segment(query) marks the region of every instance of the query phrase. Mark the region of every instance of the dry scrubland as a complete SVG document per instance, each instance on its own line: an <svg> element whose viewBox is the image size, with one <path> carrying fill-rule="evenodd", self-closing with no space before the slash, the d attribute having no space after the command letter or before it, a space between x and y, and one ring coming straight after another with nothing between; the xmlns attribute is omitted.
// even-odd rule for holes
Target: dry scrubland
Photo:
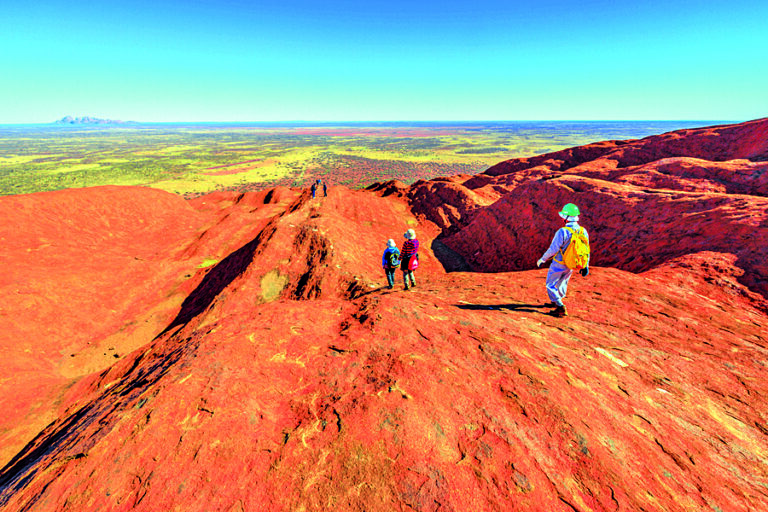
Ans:
<svg viewBox="0 0 768 512"><path fill-rule="evenodd" d="M20 127L0 126L0 196L101 185L142 185L190 196L217 190L249 191L278 186L303 186L318 178L355 188L395 178L407 184L440 176L477 173L502 160L536 155L600 140L636 138L689 125L685 123L617 123L528 123L398 126L296 126L292 127L139 125L127 127L53 126Z"/></svg>

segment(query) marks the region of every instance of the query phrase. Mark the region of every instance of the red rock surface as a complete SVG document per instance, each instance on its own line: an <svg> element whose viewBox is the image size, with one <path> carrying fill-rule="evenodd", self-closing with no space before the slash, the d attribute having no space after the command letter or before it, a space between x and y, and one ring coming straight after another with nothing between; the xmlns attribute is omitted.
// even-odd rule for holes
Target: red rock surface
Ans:
<svg viewBox="0 0 768 512"><path fill-rule="evenodd" d="M736 254L734 265L740 269L740 281L752 291L768 298L768 161L768 120L759 120L739 125L688 130L631 141L598 143L538 157L504 162L461 183L450 183L451 195L446 193L448 185L438 181L415 184L408 194L414 209L442 227L441 242L460 255L472 270L493 272L532 269L562 222L556 213L567 202L577 203L582 212L582 224L588 228L594 246L592 263L641 273L675 258L704 251ZM470 194L482 194L499 199L489 205L469 199ZM687 153L697 158L677 156Z"/></svg>
<svg viewBox="0 0 768 512"><path fill-rule="evenodd" d="M764 121L602 145L660 158L617 168L589 147L571 153L598 156L571 166L548 163L517 170L420 182L409 188L393 182L357 192L334 186L327 197L312 200L307 192L288 188L249 194L216 193L189 201L149 189L112 187L0 198L5 273L0 284L3 295L0 382L0 510L297 511L324 510L743 511L768 510L767 338L764 169ZM558 224L556 210L571 200L582 207L595 249L591 276L574 276L567 301L571 315L563 320L545 314L544 269L532 268ZM386 238L400 240L408 227L415 228L423 248L417 288L386 290L380 264ZM654 141L682 153L686 138L694 146L688 155L646 146ZM442 263L473 266L477 272L446 272Z"/></svg>

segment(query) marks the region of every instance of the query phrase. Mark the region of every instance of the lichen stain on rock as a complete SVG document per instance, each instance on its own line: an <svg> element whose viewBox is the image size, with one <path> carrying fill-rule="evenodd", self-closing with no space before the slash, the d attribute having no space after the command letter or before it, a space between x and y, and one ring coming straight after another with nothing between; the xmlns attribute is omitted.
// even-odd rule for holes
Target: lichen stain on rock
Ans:
<svg viewBox="0 0 768 512"><path fill-rule="evenodd" d="M266 302L270 302L278 298L288 284L288 276L282 276L277 269L273 269L263 276L260 281L262 298Z"/></svg>

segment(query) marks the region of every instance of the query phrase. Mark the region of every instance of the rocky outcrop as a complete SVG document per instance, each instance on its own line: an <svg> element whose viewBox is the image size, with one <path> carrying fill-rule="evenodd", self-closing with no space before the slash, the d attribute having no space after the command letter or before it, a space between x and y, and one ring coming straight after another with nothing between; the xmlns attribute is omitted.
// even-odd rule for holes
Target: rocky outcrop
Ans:
<svg viewBox="0 0 768 512"><path fill-rule="evenodd" d="M764 297L766 208L760 162L701 160L702 153L623 167L582 162L574 167L448 178L406 186L394 182L362 191L331 187L328 197L312 199L307 191L283 188L253 194L218 193L186 201L166 193L131 187L75 190L0 198L4 263L0 374L14 377L0 380L0 510L65 510L464 511L762 510L768 508L768 386L765 363L768 304ZM574 276L567 301L570 317L551 317L543 286L546 270L532 268L558 223L555 211L572 200L582 206L595 251L590 277ZM414 290L386 289L380 260L387 238L397 239L411 226L422 244ZM437 257L450 257L451 248L477 271L446 273Z"/></svg>
<svg viewBox="0 0 768 512"><path fill-rule="evenodd" d="M686 129L649 137L640 140L600 142L529 158L515 159L500 163L488 169L484 174L491 176L498 176L527 170L537 167L545 167L550 170L563 172L585 164L600 161L612 162L615 167L622 168L640 165L670 157L688 157L719 162L737 159L744 159L757 162L768 160L768 117L740 124L718 126L696 129Z"/></svg>
<svg viewBox="0 0 768 512"><path fill-rule="evenodd" d="M544 253L561 221L556 214L564 203L575 202L583 212L581 221L591 233L594 265L615 267L633 272L642 272L681 256L707 251L733 254L740 269L742 282L752 291L768 297L767 267L768 205L768 163L762 161L768 149L768 119L738 125L679 131L635 141L601 143L529 159L505 162L456 186L478 194L485 190L501 195L497 202L489 205L442 196L438 200L442 208L456 210L455 218L471 215L471 221L444 228L440 240L463 258L475 270L492 272L533 269L537 259Z"/></svg>
<svg viewBox="0 0 768 512"><path fill-rule="evenodd" d="M768 298L767 266L768 252L768 198L714 193L682 193L672 190L648 189L574 176L565 176L554 179L531 181L517 188L492 205L475 214L473 221L461 231L444 239L444 243L463 256L473 269L494 272L531 269L550 244L553 234L563 223L555 213L567 202L577 203L583 212L582 224L588 227L593 252L591 263L597 266L610 266L634 272L642 272L680 256L706 251L729 253L738 256L738 264L744 271L745 285Z"/></svg>

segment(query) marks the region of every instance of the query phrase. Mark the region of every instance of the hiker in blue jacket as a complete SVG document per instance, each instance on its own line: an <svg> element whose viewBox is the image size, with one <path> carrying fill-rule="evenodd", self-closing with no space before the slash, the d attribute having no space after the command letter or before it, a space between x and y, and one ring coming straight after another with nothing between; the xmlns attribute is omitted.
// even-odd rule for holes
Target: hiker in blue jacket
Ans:
<svg viewBox="0 0 768 512"><path fill-rule="evenodd" d="M395 272L400 264L400 253L394 240L390 238L387 242L387 246L382 257L382 265L385 271L388 283L388 288L393 289L395 281Z"/></svg>
<svg viewBox="0 0 768 512"><path fill-rule="evenodd" d="M581 229L588 242L588 234L585 228L580 227L578 223L580 212L576 205L568 202L558 214L565 222L565 226L557 230L551 244L545 253L537 262L537 266L541 266L546 261L553 257L546 279L546 287L548 295L555 309L552 314L557 317L567 317L567 311L563 302L567 291L568 283L574 271L563 264L563 255L571 241L572 235L568 228L577 231ZM580 270L581 276L587 276L589 272L589 262L587 259L587 265Z"/></svg>

